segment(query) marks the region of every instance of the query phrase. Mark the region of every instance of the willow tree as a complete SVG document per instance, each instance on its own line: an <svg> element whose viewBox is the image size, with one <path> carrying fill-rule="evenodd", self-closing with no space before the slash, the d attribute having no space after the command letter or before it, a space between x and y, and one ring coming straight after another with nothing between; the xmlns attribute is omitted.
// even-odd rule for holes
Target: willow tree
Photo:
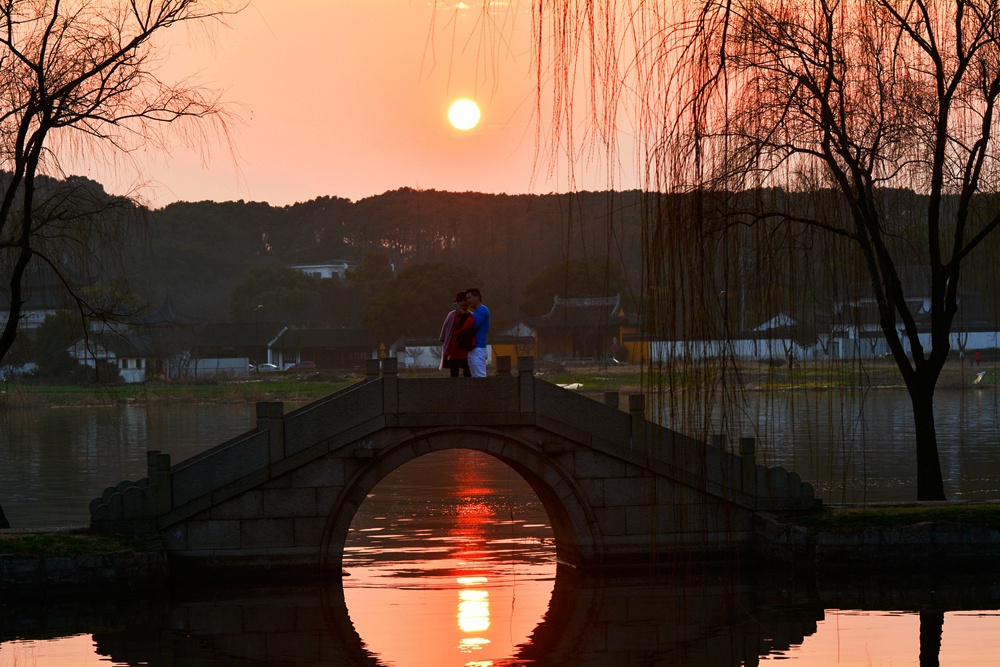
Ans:
<svg viewBox="0 0 1000 667"><path fill-rule="evenodd" d="M103 246L105 258L116 231L95 202L110 202L73 185L49 191L39 186L46 176L61 176L61 165L70 158L119 164L138 151L167 150L178 141L197 142L205 138L210 127L225 134L228 113L215 92L192 85L190 81L169 82L159 77L158 49L164 48L166 32L187 24L209 25L239 9L227 0L204 1L194 0L0 0L0 183L0 266L9 303L8 316L0 334L0 362L14 344L25 301L25 274L32 262L46 263L77 304L82 317L106 313L106 307L77 289L63 257L73 257L75 271L94 271L83 263L97 258L96 249Z"/></svg>
<svg viewBox="0 0 1000 667"><path fill-rule="evenodd" d="M1000 214L982 202L1000 186L994 123L1000 86L1000 2L988 0L818 0L803 2L780 0L634 0L620 5L614 1L535 0L534 17L540 88L554 91L554 124L561 148L573 144L574 133L603 143L613 161L621 161L618 131L627 123L637 140L636 164L648 190L707 195L740 203L715 220L693 220L697 225L782 223L803 225L845 241L859 259L878 311L878 325L910 394L916 433L917 497L923 501L945 498L933 411L935 389L949 353L963 265L1000 223ZM788 206L796 197L746 197L761 192L789 192L835 199L834 205ZM892 193L903 190L920 194L921 209L902 216L891 206ZM923 279L913 284L903 278L915 262Z"/></svg>
<svg viewBox="0 0 1000 667"><path fill-rule="evenodd" d="M70 272L94 274L95 267L85 265L102 257L114 257L113 243L121 230L107 224L112 216L93 208L94 192L83 192L74 184L53 190L41 186L47 176L61 176L61 165L70 158L135 165L129 158L137 151L168 150L176 140L198 142L206 137L210 127L225 134L227 113L214 92L196 87L187 80L172 83L160 78L157 57L166 42L164 34L186 24L211 25L239 8L226 0L0 0L0 268L9 309L0 334L0 363L8 353L18 335L26 297L25 274L36 261L48 266L77 305L81 319L108 315L106 294L88 294L80 289Z"/></svg>

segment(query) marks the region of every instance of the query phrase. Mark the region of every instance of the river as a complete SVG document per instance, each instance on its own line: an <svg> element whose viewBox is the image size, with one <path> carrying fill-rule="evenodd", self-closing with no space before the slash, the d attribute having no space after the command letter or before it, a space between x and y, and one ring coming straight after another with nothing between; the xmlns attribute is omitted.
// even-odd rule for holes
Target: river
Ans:
<svg viewBox="0 0 1000 667"><path fill-rule="evenodd" d="M527 665L748 665L780 660L800 665L995 664L1000 656L1000 577L966 579L961 572L945 579L803 580L778 574L699 575L687 570L587 578L557 564L547 516L524 480L491 458L468 450L430 454L401 467L376 487L353 521L344 560L348 575L340 582L230 587L178 585L158 596L87 601L41 600L0 606L0 667L59 665L391 665L421 667ZM4 414L0 444L0 500L13 526L55 527L86 524L89 502L108 484L144 476L146 448L169 452L176 462L252 427L253 404L33 409ZM859 396L837 392L789 392L757 396L737 418L713 413L731 436L756 435L759 461L795 470L829 502L875 502L913 497L912 430L905 393L885 389ZM1000 436L996 390L938 393L941 457L951 498L993 498L1000 487ZM664 414L663 421L679 427L706 423L702 416Z"/></svg>

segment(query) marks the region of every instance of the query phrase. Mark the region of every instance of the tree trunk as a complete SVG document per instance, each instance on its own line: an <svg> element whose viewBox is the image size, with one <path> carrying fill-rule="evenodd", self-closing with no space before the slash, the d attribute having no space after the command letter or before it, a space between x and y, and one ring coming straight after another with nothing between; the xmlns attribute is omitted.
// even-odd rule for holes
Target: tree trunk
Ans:
<svg viewBox="0 0 1000 667"><path fill-rule="evenodd" d="M914 413L917 471L917 500L922 501L946 500L937 444L935 422L933 411L933 401L934 391L933 386L926 388L918 380L908 388Z"/></svg>

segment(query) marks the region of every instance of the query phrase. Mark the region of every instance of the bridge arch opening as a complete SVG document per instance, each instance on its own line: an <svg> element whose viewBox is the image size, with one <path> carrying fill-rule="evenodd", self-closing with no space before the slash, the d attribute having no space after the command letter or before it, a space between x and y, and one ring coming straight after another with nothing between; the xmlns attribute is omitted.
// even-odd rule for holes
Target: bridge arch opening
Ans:
<svg viewBox="0 0 1000 667"><path fill-rule="evenodd" d="M441 665L464 656L514 657L517 645L528 640L549 609L556 573L555 543L547 512L529 484L510 466L483 451L457 448L426 453L397 467L380 480L357 509L344 547L344 599L352 625L372 653L389 662L405 663L412 646L423 645L422 651L438 652ZM393 608L393 624L386 624L385 609Z"/></svg>
<svg viewBox="0 0 1000 667"><path fill-rule="evenodd" d="M544 455L539 444L526 441L506 433L485 428L465 429L433 429L372 450L378 452L354 474L335 503L328 519L324 537L323 563L328 570L343 567L343 555L352 522L359 509L380 482L402 466L432 453L454 450L468 450L485 454L503 463L529 486L545 510L555 543L557 560L561 563L576 566L587 560L599 560L602 550L600 537L593 532L596 522L589 507L570 475L556 466L552 458Z"/></svg>

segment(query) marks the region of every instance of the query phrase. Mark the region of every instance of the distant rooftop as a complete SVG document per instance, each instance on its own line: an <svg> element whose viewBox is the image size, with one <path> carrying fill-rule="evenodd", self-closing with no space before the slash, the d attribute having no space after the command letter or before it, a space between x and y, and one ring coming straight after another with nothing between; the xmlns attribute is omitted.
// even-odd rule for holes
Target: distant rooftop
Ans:
<svg viewBox="0 0 1000 667"><path fill-rule="evenodd" d="M620 294L614 296L604 297L560 298L557 294L553 300L553 306L547 314L532 318L525 318L528 324L534 326L556 325L565 326L596 326L612 324L616 325L626 321Z"/></svg>
<svg viewBox="0 0 1000 667"><path fill-rule="evenodd" d="M290 267L312 277L323 279L331 279L335 276L342 279L345 278L346 273L354 264L346 260L334 259L326 262L295 264Z"/></svg>

